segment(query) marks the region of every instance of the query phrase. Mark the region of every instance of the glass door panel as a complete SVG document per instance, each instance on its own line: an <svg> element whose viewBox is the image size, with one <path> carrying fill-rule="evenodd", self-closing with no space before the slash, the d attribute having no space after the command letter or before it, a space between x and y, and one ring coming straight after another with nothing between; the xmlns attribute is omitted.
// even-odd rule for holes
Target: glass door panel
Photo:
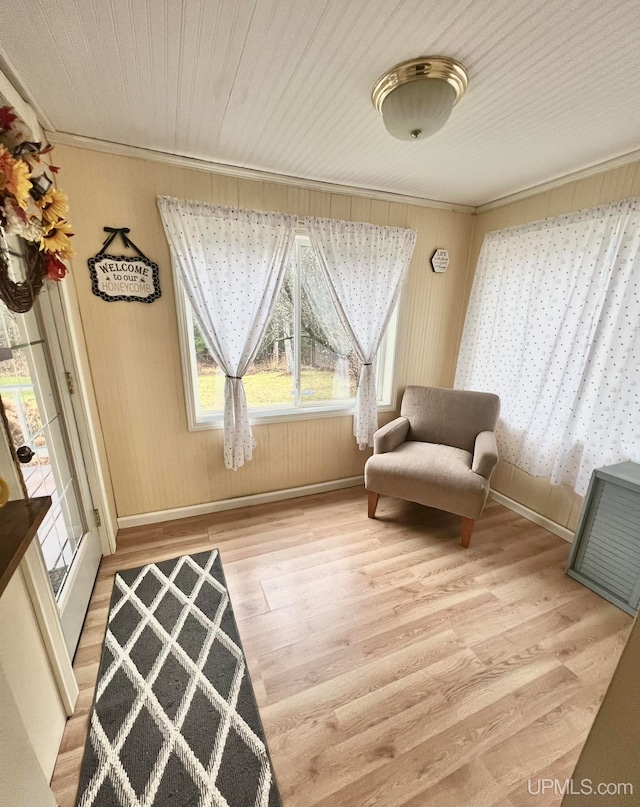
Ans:
<svg viewBox="0 0 640 807"><path fill-rule="evenodd" d="M78 502L78 493L67 450L59 413L52 387L46 388L42 381L42 368L46 367L43 342L39 340L32 344L19 343L21 347L11 350L12 357L0 362L0 389L14 446L19 454L25 486L30 497L52 496L52 505L38 533L42 547L48 536L56 535L60 545L60 552L51 552L52 540L48 538L45 559L55 595L60 592L77 547L86 529ZM14 330L20 316L9 312L3 304L1 310L0 347L10 347L9 333Z"/></svg>

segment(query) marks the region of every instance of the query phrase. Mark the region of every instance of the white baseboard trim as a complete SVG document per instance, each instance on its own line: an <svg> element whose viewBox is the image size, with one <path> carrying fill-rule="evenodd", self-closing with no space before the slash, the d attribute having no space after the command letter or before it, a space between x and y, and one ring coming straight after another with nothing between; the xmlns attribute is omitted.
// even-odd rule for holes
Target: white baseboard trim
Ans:
<svg viewBox="0 0 640 807"><path fill-rule="evenodd" d="M536 512L516 501L499 492L492 489L490 494L492 498L501 504L522 516L544 528L550 532L560 537L569 543L573 542L574 536L574 532L567 528Z"/></svg>
<svg viewBox="0 0 640 807"><path fill-rule="evenodd" d="M144 526L161 522L180 519L251 506L322 493L345 488L358 486L364 484L364 476L358 476L328 481L304 486L279 490L188 506L121 517L117 518L118 526L121 529Z"/></svg>

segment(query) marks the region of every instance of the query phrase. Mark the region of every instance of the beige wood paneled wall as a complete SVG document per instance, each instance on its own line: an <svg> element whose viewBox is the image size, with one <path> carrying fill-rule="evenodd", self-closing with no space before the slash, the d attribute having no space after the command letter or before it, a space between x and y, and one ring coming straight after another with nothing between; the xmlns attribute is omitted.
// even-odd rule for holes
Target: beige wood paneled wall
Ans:
<svg viewBox="0 0 640 807"><path fill-rule="evenodd" d="M47 781L51 778L67 718L54 675L50 665L46 642L34 611L26 583L21 571L15 571L0 599L0 666L20 716L26 735L33 750L33 754ZM11 736L0 733L0 757L10 753L8 747L12 741ZM33 769L34 778L41 774ZM6 719L2 713L0 723Z"/></svg>
<svg viewBox="0 0 640 807"><path fill-rule="evenodd" d="M614 170L603 172L581 180L569 182L554 189L475 216L469 258L468 287L465 291L465 300L468 300L479 253L485 234L491 231L617 201L634 196L640 196L640 161ZM492 486L497 490L561 525L572 529L576 528L583 500L568 486L552 486L547 479L531 477L523 471L501 461L492 480Z"/></svg>
<svg viewBox="0 0 640 807"><path fill-rule="evenodd" d="M359 451L352 437L352 417L335 417L255 426L257 446L253 461L234 473L223 468L221 430L188 432L185 409L170 258L155 200L161 194L251 208L364 221L416 228L418 239L400 309L396 388L401 392L407 382L451 386L464 318L471 265L467 262L473 217L469 214L309 190L273 183L235 178L138 159L61 146L55 149L55 162L62 167L59 183L70 196L70 218L76 231L73 273L118 513L121 517L360 475L368 453ZM86 260L97 252L103 240L103 226L128 226L138 247L159 264L162 298L150 305L123 302L107 303L92 294ZM429 259L435 247L447 247L452 262L444 275L433 274Z"/></svg>
<svg viewBox="0 0 640 807"><path fill-rule="evenodd" d="M48 782L52 775L67 717L50 661L46 641L36 615L23 571L27 562L24 558L0 598L0 805L30 805L20 794L43 792L41 801L34 800L30 804L47 805L53 801L42 786ZM11 500L22 496L16 469L11 456L6 432L0 425L0 472L9 485ZM17 769L6 768L7 761L15 758L16 742L20 750L21 763ZM25 781L15 781L16 776L22 777Z"/></svg>
<svg viewBox="0 0 640 807"><path fill-rule="evenodd" d="M22 720L20 712L13 697L9 681L0 662L0 714L3 718L0 722L0 804L16 807L56 807L56 803Z"/></svg>

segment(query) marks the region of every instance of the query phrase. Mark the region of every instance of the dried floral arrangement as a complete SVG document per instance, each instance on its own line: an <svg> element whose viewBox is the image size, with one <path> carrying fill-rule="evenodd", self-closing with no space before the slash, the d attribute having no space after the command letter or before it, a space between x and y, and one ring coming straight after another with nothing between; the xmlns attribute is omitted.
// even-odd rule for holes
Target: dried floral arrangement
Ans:
<svg viewBox="0 0 640 807"><path fill-rule="evenodd" d="M6 250L0 250L0 298L10 310L22 313L30 309L46 278L58 281L65 277L67 269L63 261L76 255L70 240L74 233L67 219L68 201L66 194L54 187L50 173L57 174L58 168L43 161L43 157L51 152L52 146L26 140L21 123L11 106L0 107L0 224L6 235L20 237L27 275L23 281L17 282L10 278L9 257Z"/></svg>

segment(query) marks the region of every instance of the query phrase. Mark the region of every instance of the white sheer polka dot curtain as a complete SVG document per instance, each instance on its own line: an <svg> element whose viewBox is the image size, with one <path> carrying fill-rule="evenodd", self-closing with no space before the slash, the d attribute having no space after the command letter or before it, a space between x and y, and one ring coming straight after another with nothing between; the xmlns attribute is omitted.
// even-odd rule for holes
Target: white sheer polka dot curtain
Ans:
<svg viewBox="0 0 640 807"><path fill-rule="evenodd" d="M287 260L295 239L297 217L278 213L244 210L160 196L158 205L176 269L179 273L207 348L226 376L224 395L224 459L226 468L235 470L252 458L255 441L250 425L244 386L242 380L256 355L273 311L283 279Z"/></svg>
<svg viewBox="0 0 640 807"><path fill-rule="evenodd" d="M593 469L625 460L640 462L640 199L634 199L487 234L481 250L462 339L455 384L456 388L495 392L501 396L501 419L497 430L501 458L533 475L549 477L553 484L567 483L584 496Z"/></svg>
<svg viewBox="0 0 640 807"><path fill-rule="evenodd" d="M337 310L357 356L362 364L356 394L353 432L361 451L373 445L373 436L378 427L376 389L375 358L397 300L414 250L416 239L416 231L394 227L383 227L365 223L341 221L323 218L306 218L305 222L309 231L310 240L328 284Z"/></svg>

